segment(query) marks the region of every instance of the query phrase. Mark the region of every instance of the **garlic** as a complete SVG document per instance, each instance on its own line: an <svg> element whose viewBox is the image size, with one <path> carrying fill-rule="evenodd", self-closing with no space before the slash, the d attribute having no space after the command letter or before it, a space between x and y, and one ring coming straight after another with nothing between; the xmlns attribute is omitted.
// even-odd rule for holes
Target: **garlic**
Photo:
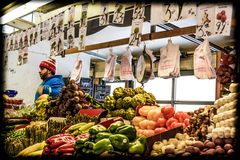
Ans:
<svg viewBox="0 0 240 160"><path fill-rule="evenodd" d="M218 121L216 124L216 128L219 128L220 127L220 123Z"/></svg>
<svg viewBox="0 0 240 160"><path fill-rule="evenodd" d="M211 133L214 128L214 126L212 125L210 126L208 126L208 133Z"/></svg>
<svg viewBox="0 0 240 160"><path fill-rule="evenodd" d="M234 138L236 133L236 131L235 127L232 127L231 130L231 138Z"/></svg>
<svg viewBox="0 0 240 160"><path fill-rule="evenodd" d="M225 127L224 130L224 137L226 138L230 138L231 136L231 131L230 127Z"/></svg>
<svg viewBox="0 0 240 160"><path fill-rule="evenodd" d="M217 115L214 115L213 118L213 122L216 123L218 122L217 119L218 118Z"/></svg>
<svg viewBox="0 0 240 160"><path fill-rule="evenodd" d="M239 93L231 93L227 96L229 96L231 102L232 101L237 100L238 94Z"/></svg>
<svg viewBox="0 0 240 160"><path fill-rule="evenodd" d="M222 128L219 128L218 132L218 136L221 138L224 138L224 127L220 127Z"/></svg>
<svg viewBox="0 0 240 160"><path fill-rule="evenodd" d="M152 145L153 150L160 151L161 151L161 150L164 145L164 144L159 141L156 141L153 145L153 147Z"/></svg>
<svg viewBox="0 0 240 160"><path fill-rule="evenodd" d="M219 124L220 128L224 126L224 121L220 121Z"/></svg>

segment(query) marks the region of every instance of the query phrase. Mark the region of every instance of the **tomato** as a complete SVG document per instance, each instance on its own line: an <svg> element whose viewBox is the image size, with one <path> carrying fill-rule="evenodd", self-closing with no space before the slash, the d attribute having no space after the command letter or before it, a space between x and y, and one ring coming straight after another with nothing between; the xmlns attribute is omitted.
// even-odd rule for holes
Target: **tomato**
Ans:
<svg viewBox="0 0 240 160"><path fill-rule="evenodd" d="M169 127L170 127L173 122L179 123L178 122L178 120L172 117L173 118L169 118L166 122L166 126Z"/></svg>
<svg viewBox="0 0 240 160"><path fill-rule="evenodd" d="M168 121L164 118L158 118L157 122L158 126L163 127L167 126L166 125L166 121Z"/></svg>
<svg viewBox="0 0 240 160"><path fill-rule="evenodd" d="M175 112L173 107L170 105L168 106L166 106L161 109L162 115L163 113L164 118L168 119L174 116Z"/></svg>
<svg viewBox="0 0 240 160"><path fill-rule="evenodd" d="M182 112L182 116L183 120L191 117L185 112Z"/></svg>
<svg viewBox="0 0 240 160"><path fill-rule="evenodd" d="M155 128L154 132L156 133L154 134L157 134L167 131L167 129L163 127L159 127L161 128Z"/></svg>

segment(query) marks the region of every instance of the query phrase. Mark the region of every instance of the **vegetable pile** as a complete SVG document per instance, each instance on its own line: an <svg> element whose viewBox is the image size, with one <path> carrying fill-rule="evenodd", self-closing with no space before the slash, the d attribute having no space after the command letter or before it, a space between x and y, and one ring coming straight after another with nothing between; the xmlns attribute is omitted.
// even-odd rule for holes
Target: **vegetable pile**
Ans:
<svg viewBox="0 0 240 160"><path fill-rule="evenodd" d="M156 101L156 99L152 93L147 93L142 87L138 87L134 89L130 88L128 88L116 87L113 92L113 96L106 96L104 100L104 108L109 111L107 117L123 117L123 118L128 120L132 120L135 115L135 108L140 105L155 105Z"/></svg>

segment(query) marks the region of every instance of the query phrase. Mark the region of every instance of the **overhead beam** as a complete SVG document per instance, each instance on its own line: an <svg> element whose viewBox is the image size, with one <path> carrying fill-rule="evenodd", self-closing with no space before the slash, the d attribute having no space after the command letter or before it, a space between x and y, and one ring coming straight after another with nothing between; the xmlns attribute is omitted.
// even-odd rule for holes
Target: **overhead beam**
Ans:
<svg viewBox="0 0 240 160"><path fill-rule="evenodd" d="M166 31L157 32L153 33L149 33L142 35L141 40L141 41L145 41L157 39L169 37L179 36L189 34L195 33L196 31L196 26L191 26L189 27L181 28L177 28L172 30ZM100 43L86 46L85 49L86 50L78 50L78 48L74 48L65 50L60 54L65 54L65 55L69 54L73 54L75 53L88 51L93 50L106 48L118 46L123 45L125 45L129 43L129 38L125 38L123 39L119 39L117 40Z"/></svg>

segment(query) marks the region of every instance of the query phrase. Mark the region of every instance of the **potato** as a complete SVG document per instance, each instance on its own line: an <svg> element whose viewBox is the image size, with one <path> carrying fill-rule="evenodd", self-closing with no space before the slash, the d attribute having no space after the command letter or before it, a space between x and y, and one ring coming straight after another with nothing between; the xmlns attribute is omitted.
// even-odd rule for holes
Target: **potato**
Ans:
<svg viewBox="0 0 240 160"><path fill-rule="evenodd" d="M215 149L211 148L212 149L208 149L205 153L207 155L215 155L216 151Z"/></svg>
<svg viewBox="0 0 240 160"><path fill-rule="evenodd" d="M230 144L225 144L224 147L225 150L227 151L233 148L234 147Z"/></svg>
<svg viewBox="0 0 240 160"><path fill-rule="evenodd" d="M175 153L175 149L171 147L166 147L165 150L165 154L174 154Z"/></svg>
<svg viewBox="0 0 240 160"><path fill-rule="evenodd" d="M234 150L233 149L229 149L227 152L228 155L233 155L234 154Z"/></svg>
<svg viewBox="0 0 240 160"><path fill-rule="evenodd" d="M224 140L225 144L232 144L233 143L233 139L231 138L225 138Z"/></svg>
<svg viewBox="0 0 240 160"><path fill-rule="evenodd" d="M225 154L225 150L220 146L216 148L216 153L219 154Z"/></svg>
<svg viewBox="0 0 240 160"><path fill-rule="evenodd" d="M224 144L224 142L222 138L216 138L214 141L215 145L220 145L220 146Z"/></svg>
<svg viewBox="0 0 240 160"><path fill-rule="evenodd" d="M192 153L190 154L195 153L194 147L192 146L187 146L185 149L185 151L190 153Z"/></svg>
<svg viewBox="0 0 240 160"><path fill-rule="evenodd" d="M208 142L205 144L205 147L210 148L215 148L215 146L214 142L210 142L212 141Z"/></svg>
<svg viewBox="0 0 240 160"><path fill-rule="evenodd" d="M194 154L200 154L201 150L197 147L194 147Z"/></svg>
<svg viewBox="0 0 240 160"><path fill-rule="evenodd" d="M182 154L183 157L190 156L192 154L190 152L186 152Z"/></svg>
<svg viewBox="0 0 240 160"><path fill-rule="evenodd" d="M191 145L198 148L201 150L202 150L204 146L203 142L199 141L196 141Z"/></svg>
<svg viewBox="0 0 240 160"><path fill-rule="evenodd" d="M210 140L206 140L205 139L204 144L205 147L206 143L211 142Z"/></svg>

